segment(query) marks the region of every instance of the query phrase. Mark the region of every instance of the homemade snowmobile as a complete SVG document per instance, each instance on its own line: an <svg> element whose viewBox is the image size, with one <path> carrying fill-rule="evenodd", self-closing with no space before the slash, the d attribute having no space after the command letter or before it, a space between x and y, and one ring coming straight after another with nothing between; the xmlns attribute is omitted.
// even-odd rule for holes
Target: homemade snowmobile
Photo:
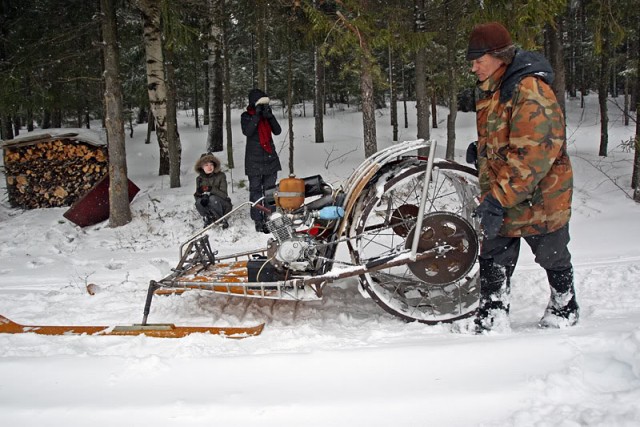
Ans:
<svg viewBox="0 0 640 427"><path fill-rule="evenodd" d="M474 314L479 298L477 223L471 215L477 205L478 185L475 169L452 162L434 159L436 142L419 140L394 145L367 158L340 187L334 188L318 175L300 179L293 176L283 179L259 201L240 205L224 217L190 237L180 248L179 262L169 275L160 280L152 280L149 285L141 324L129 326L23 326L0 315L0 333L20 333L29 332L52 335L145 335L159 337L179 337L198 332L241 338L260 334L264 324L246 327L178 327L171 324L147 324L153 297L157 294L201 290L233 296L304 301L322 299L324 286L334 281L358 276L359 289L386 311L405 320L433 324L458 320ZM206 231L248 204L268 213L268 229L272 235L265 248L222 256L212 249ZM338 246L344 243L350 255L350 262L336 259ZM426 158L416 155L421 148L430 152Z"/></svg>
<svg viewBox="0 0 640 427"><path fill-rule="evenodd" d="M291 300L313 300L322 298L324 285L337 280L357 276L362 290L386 311L405 320L432 324L454 321L471 315L476 310L478 299L478 251L477 224L470 214L477 205L478 188L476 170L453 162L434 159L436 142L419 140L395 145L378 152L364 161L341 187L333 188L318 175L302 179L291 176L283 179L259 201L249 205L266 210L269 215L267 226L272 236L264 248L222 256L210 246L207 232L215 223L193 235L180 248L180 260L171 274L160 280L150 282L144 309L142 326L146 324L154 294L187 290L202 290L234 296ZM346 244L352 260L348 262L336 260L337 247L342 243ZM420 149L430 150L426 158L414 154ZM227 216L242 208L244 204L231 211Z"/></svg>

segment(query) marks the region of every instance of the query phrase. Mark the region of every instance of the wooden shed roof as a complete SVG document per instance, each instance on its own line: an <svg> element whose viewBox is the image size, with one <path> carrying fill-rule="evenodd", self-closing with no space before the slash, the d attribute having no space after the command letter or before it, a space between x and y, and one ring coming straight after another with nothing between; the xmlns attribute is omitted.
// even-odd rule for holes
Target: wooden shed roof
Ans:
<svg viewBox="0 0 640 427"><path fill-rule="evenodd" d="M0 148L4 149L7 148L16 148L24 146L35 145L40 143L64 139L72 139L97 147L102 147L106 145L104 142L86 135L82 135L76 132L69 132L65 133L43 133L26 136L0 142Z"/></svg>

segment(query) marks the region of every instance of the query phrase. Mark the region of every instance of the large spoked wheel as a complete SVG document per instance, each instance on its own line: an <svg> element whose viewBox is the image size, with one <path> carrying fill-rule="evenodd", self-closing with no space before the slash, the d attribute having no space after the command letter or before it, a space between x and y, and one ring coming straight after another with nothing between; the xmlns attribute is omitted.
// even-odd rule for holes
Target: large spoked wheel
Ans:
<svg viewBox="0 0 640 427"><path fill-rule="evenodd" d="M439 255L421 259L415 262L370 272L360 276L361 284L366 291L384 310L406 320L432 324L450 322L470 316L477 309L479 286L477 258L478 253L477 226L472 220L471 214L476 205L475 197L478 191L477 180L472 169L453 163L436 161L432 174L418 245L418 254L434 248L444 249ZM356 263L363 265L377 258L392 255L411 248L419 209L427 161L413 159L402 161L384 168L363 193L357 202L350 232L353 239L352 255Z"/></svg>

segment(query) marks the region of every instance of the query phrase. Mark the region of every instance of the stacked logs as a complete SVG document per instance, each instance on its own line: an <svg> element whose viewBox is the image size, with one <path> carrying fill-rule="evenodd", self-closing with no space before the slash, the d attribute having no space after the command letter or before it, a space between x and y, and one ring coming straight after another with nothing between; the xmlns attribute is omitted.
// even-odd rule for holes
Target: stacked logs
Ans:
<svg viewBox="0 0 640 427"><path fill-rule="evenodd" d="M96 184L108 171L107 149L104 145L83 141L73 136L58 137L46 135L41 139L31 140L27 142L9 141L3 145L8 198L11 206L27 209L70 206Z"/></svg>

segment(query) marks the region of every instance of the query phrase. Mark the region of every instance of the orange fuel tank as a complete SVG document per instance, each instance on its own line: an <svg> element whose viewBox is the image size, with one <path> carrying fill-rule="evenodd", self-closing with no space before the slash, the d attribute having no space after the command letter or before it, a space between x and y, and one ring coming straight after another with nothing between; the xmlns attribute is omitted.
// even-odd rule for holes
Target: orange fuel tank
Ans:
<svg viewBox="0 0 640 427"><path fill-rule="evenodd" d="M297 178L293 174L288 177L281 180L278 185L278 190L274 195L277 206L285 210L293 210L299 208L304 203L305 195L305 184L303 179Z"/></svg>

